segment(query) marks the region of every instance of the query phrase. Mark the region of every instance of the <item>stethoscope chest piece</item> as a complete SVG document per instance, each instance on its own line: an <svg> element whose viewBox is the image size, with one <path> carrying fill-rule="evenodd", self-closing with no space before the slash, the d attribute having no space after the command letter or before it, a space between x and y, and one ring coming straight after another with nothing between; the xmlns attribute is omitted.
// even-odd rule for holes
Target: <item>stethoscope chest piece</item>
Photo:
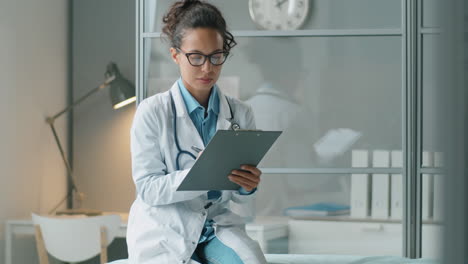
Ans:
<svg viewBox="0 0 468 264"><path fill-rule="evenodd" d="M239 124L235 123L234 122L231 126L232 130L239 130L240 128Z"/></svg>

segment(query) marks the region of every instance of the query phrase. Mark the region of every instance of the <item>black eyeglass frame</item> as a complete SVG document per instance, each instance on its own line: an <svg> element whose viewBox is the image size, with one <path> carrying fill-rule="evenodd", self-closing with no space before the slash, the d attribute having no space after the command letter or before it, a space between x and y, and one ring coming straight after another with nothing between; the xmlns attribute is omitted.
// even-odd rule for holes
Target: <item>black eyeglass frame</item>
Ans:
<svg viewBox="0 0 468 264"><path fill-rule="evenodd" d="M215 66L219 66L225 63L229 55L229 52L227 51L218 51L211 54L207 55L197 52L187 53L178 48L175 49L185 55L188 61L192 66L197 67L203 66L206 63L207 59L209 60L211 64ZM194 65L189 58L190 55L194 55L192 54L200 55L204 57L204 58L203 62L199 65ZM212 56L221 53L225 54L224 55L224 60L221 62L223 63L216 64L211 61Z"/></svg>

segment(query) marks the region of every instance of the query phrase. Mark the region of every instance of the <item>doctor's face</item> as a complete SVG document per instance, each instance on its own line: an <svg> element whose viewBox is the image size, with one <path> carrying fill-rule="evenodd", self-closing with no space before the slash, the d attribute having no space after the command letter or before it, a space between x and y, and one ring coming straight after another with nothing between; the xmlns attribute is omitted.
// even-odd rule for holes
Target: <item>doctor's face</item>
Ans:
<svg viewBox="0 0 468 264"><path fill-rule="evenodd" d="M207 28L196 28L194 29L189 29L185 32L180 49L172 48L170 49L173 60L179 65L180 71L184 84L189 91L196 92L209 91L213 85L217 82L223 65L213 65L213 62L221 61L224 57L223 50L223 38L215 29ZM212 55L211 60L203 56L201 55ZM199 66L193 66L201 64L205 59L205 62Z"/></svg>

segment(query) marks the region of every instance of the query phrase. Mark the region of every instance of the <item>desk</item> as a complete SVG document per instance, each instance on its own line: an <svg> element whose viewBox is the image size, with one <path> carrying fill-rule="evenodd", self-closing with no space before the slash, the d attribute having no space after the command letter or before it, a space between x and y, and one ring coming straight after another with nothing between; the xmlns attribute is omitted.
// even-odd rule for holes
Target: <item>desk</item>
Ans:
<svg viewBox="0 0 468 264"><path fill-rule="evenodd" d="M287 223L280 220L265 218L259 218L254 222L246 225L246 231L248 235L259 243L262 250L266 253L268 242L274 239L288 237L288 228ZM35 233L32 221L31 219L20 219L16 220L7 220L5 231L5 264L12 264L13 262L12 255L13 251L12 247L13 241L15 235L30 235L34 236ZM122 222L116 237L121 238L126 238L127 223L128 215L124 214L118 214L121 215Z"/></svg>

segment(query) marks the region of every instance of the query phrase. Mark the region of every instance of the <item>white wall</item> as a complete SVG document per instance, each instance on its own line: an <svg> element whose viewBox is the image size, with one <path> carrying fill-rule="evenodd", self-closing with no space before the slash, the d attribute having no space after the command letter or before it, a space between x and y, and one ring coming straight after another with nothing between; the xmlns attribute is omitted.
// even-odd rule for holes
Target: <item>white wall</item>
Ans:
<svg viewBox="0 0 468 264"><path fill-rule="evenodd" d="M67 38L68 28L68 3L63 0L1 0L0 5L0 118L1 123L0 142L0 242L0 263L4 260L4 228L6 219L28 217L32 211L45 213L66 194L65 169L48 127L44 121L46 116L53 114L64 107L66 103L68 60L67 56L68 48ZM37 263L33 237L19 237L14 244L14 263ZM57 121L57 128L63 142L66 142L65 117Z"/></svg>

